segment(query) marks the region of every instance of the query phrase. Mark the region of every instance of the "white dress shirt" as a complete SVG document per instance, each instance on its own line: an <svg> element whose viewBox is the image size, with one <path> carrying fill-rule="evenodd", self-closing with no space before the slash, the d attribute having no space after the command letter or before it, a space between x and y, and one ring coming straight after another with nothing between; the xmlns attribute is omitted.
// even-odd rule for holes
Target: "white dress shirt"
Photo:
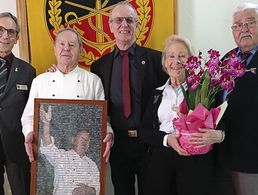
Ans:
<svg viewBox="0 0 258 195"><path fill-rule="evenodd" d="M163 90L162 99L161 103L158 109L158 116L160 124L159 130L169 134L175 131L176 129L174 128L172 120L177 117L178 117L178 114L177 114L179 106L184 99L183 93L181 87L182 86L175 87L175 88L170 85L170 79L168 79L168 81L162 86L156 89ZM163 140L163 145L167 147L167 136L169 135L166 135ZM186 88L186 83L183 83L184 88Z"/></svg>
<svg viewBox="0 0 258 195"><path fill-rule="evenodd" d="M54 139L55 138L51 137L52 143L46 146L41 145L40 148L41 153L44 155L49 162L54 168L54 186L53 195L72 195L72 191L80 184L84 184L90 187L94 187L96 191L96 195L99 195L100 189L99 175L99 171L96 163L86 156L81 157L73 150L67 151L63 149L58 149L54 144Z"/></svg>

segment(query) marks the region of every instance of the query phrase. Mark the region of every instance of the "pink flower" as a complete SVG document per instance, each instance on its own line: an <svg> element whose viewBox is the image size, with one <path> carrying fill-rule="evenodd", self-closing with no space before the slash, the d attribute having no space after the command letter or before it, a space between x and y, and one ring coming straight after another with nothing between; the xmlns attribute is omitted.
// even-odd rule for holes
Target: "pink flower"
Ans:
<svg viewBox="0 0 258 195"><path fill-rule="evenodd" d="M245 65L238 59L236 51L230 52L227 58L222 61L219 59L220 55L218 51L211 49L207 52L209 57L206 61L202 56L202 52L199 52L198 56L190 56L184 66L186 68L187 74L186 82L187 82L189 91L182 88L184 96L184 100L180 106L179 109L181 113L177 119L173 119L173 124L180 133L179 143L183 148L191 154L204 154L211 150L212 146L211 144L201 148L196 148L195 145L189 143L188 138L191 133L199 131L199 128L216 129L216 122L220 109L218 108L214 108L215 98L217 93L222 90L233 91L237 78L242 77L247 72L255 73L256 69L252 67L250 70L246 70Z"/></svg>
<svg viewBox="0 0 258 195"><path fill-rule="evenodd" d="M184 96L186 100L188 110L192 110L200 103L204 105L208 109L212 108L215 101L215 97L217 93L221 90L225 90L232 91L235 85L235 79L243 76L248 70L246 70L245 65L241 63L237 56L237 52L234 50L230 52L227 58L222 61L219 59L220 55L218 51L211 49L207 52L209 57L206 61L202 56L202 52L199 52L198 56L190 56L184 66L188 72L186 80L188 87L189 91L184 91ZM250 71L253 73L256 71L251 69Z"/></svg>

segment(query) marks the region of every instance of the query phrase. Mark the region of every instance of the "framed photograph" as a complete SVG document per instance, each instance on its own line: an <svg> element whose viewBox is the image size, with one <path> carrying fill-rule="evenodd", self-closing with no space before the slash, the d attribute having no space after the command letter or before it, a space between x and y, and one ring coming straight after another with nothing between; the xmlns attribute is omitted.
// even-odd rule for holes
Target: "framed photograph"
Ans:
<svg viewBox="0 0 258 195"><path fill-rule="evenodd" d="M105 161L102 157L104 150L104 145L102 141L106 135L107 121L107 102L99 100L72 100L50 99L35 99L34 112L34 141L33 148L36 160L32 163L31 172L31 184L30 195L40 195L45 194L62 195L66 194L73 195L104 195Z"/></svg>

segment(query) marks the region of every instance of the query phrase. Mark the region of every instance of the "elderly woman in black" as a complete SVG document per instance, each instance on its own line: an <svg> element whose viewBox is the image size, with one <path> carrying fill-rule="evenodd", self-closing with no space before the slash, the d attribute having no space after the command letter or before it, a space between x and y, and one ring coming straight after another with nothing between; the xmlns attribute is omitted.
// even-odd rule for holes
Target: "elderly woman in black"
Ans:
<svg viewBox="0 0 258 195"><path fill-rule="evenodd" d="M181 147L178 141L180 135L174 127L172 123L172 119L178 116L177 111L180 104L184 98L180 85L184 86L187 90L185 70L182 65L191 54L191 50L190 45L186 39L172 34L167 40L162 58L162 64L164 69L170 77L164 85L156 89L150 102L147 110L144 116L141 132L141 139L145 142L150 145L150 158L146 180L146 195L210 195L213 183L214 165L213 150L203 155L191 155ZM198 147L221 142L223 138L222 131L211 129L200 129L200 133L196 133L188 138Z"/></svg>

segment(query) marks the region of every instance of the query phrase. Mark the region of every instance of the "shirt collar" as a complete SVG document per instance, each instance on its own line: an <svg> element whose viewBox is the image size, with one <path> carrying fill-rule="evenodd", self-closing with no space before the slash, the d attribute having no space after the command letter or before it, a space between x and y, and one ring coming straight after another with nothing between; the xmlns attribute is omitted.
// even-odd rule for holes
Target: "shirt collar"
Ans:
<svg viewBox="0 0 258 195"><path fill-rule="evenodd" d="M167 87L170 86L170 78L169 78L164 85L157 88L157 90L163 90ZM183 86L186 91L188 89L187 84L188 83L184 82L180 85ZM179 85L178 87L180 87Z"/></svg>
<svg viewBox="0 0 258 195"><path fill-rule="evenodd" d="M63 76L61 77L65 76L69 76L74 74L73 73L77 72L79 68L78 64L73 70L65 74L58 69L57 70L56 72L55 72L57 76Z"/></svg>
<svg viewBox="0 0 258 195"><path fill-rule="evenodd" d="M128 49L129 54L134 55L135 54L135 50L136 44L135 41ZM114 53L115 57L119 54L120 50L117 46L115 49L115 55Z"/></svg>
<svg viewBox="0 0 258 195"><path fill-rule="evenodd" d="M255 47L250 51L248 51L252 54L250 55L253 55L257 52L258 48L258 45ZM238 47L237 55L238 57L241 56L241 52L242 53L240 49Z"/></svg>
<svg viewBox="0 0 258 195"><path fill-rule="evenodd" d="M3 58L10 64L12 64L13 59L14 57L13 53L11 53Z"/></svg>

